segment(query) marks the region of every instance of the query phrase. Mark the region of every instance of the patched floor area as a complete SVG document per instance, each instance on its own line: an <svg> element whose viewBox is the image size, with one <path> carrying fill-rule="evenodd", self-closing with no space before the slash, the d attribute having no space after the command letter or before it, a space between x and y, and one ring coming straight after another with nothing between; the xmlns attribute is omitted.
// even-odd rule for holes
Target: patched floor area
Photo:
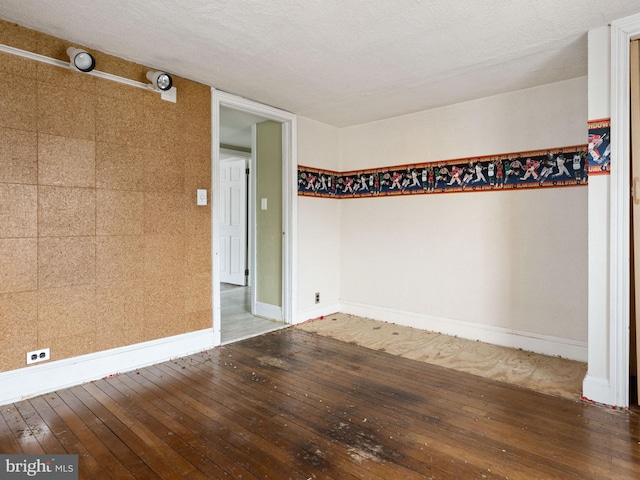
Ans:
<svg viewBox="0 0 640 480"><path fill-rule="evenodd" d="M341 313L337 313L298 325L297 328L327 336L332 338L411 359L441 366L472 374L521 386L544 393L576 400L581 398L583 380L587 370L586 363L542 355L515 349L507 348L402 326Z"/></svg>

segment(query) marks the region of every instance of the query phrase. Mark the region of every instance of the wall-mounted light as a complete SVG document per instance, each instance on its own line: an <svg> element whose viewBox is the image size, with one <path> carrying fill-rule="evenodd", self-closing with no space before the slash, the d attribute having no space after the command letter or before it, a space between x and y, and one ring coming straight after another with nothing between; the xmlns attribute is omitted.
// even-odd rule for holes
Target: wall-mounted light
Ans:
<svg viewBox="0 0 640 480"><path fill-rule="evenodd" d="M70 66L82 72L88 72L92 71L95 67L95 60L93 56L87 52L83 50L72 47L67 48L67 53L70 59Z"/></svg>
<svg viewBox="0 0 640 480"><path fill-rule="evenodd" d="M168 74L164 72L160 71L149 71L146 75L147 79L152 83L153 88L163 91L167 91L171 89L172 85L172 77Z"/></svg>
<svg viewBox="0 0 640 480"><path fill-rule="evenodd" d="M176 88L172 86L172 80L170 76L163 72L148 72L147 77L151 76L150 81L154 82L153 87L146 83L141 82L107 73L94 70L95 64L95 60L93 56L83 50L72 47L68 47L67 51L70 61L64 61L6 45L0 43L0 52L7 53L62 68L74 68L94 76L146 90L152 89L154 91L159 92L162 100L176 103L177 99L177 92ZM156 74L163 74L166 76L161 83L165 89L161 88L153 79Z"/></svg>

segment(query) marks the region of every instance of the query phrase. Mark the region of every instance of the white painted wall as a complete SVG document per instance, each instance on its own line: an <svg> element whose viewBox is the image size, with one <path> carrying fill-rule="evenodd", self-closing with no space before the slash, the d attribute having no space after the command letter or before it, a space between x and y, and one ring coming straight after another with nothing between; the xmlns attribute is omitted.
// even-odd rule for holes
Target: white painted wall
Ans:
<svg viewBox="0 0 640 480"><path fill-rule="evenodd" d="M340 245L341 310L362 315L500 344L586 360L587 316L587 187L579 187L510 192L487 192L341 200ZM583 144L587 137L587 77L580 78L340 130L340 170L346 170Z"/></svg>
<svg viewBox="0 0 640 480"><path fill-rule="evenodd" d="M583 395L587 398L604 403L611 403L609 379L609 331L610 327L609 314L609 268L610 248L609 244L610 226L610 175L590 176L588 191L588 220L589 258L588 275L589 279L588 312L589 317L588 338L589 347L588 356L588 373L583 384ZM611 62L610 45L610 28L607 26L588 32L588 109L589 121L611 117L610 96L610 66Z"/></svg>
<svg viewBox="0 0 640 480"><path fill-rule="evenodd" d="M366 124L341 129L340 169L344 171L417 162L444 160L568 145L587 144L587 76L576 79L444 107Z"/></svg>
<svg viewBox="0 0 640 480"><path fill-rule="evenodd" d="M296 321L300 322L339 311L340 280L339 282L340 258L340 201L335 199L303 197L298 196L298 310ZM298 160L300 165L339 171L339 128L298 116ZM315 304L315 292L320 292L320 304Z"/></svg>

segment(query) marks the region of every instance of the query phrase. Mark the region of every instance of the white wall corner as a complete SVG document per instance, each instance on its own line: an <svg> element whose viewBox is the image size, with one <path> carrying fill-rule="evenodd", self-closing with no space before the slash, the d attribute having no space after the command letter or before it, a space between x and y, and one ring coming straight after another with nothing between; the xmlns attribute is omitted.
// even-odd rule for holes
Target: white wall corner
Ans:
<svg viewBox="0 0 640 480"><path fill-rule="evenodd" d="M318 319L318 318L331 315L341 311L338 303L328 305L316 306L298 311L298 313L294 322L295 324L299 324L311 320Z"/></svg>
<svg viewBox="0 0 640 480"><path fill-rule="evenodd" d="M202 330L156 340L51 362L0 373L0 406L65 388L119 374L210 349L215 346L212 328Z"/></svg>
<svg viewBox="0 0 640 480"><path fill-rule="evenodd" d="M605 26L588 32L588 120L596 120L610 118L611 114L610 98L611 83L610 68L611 62L610 33L610 27Z"/></svg>

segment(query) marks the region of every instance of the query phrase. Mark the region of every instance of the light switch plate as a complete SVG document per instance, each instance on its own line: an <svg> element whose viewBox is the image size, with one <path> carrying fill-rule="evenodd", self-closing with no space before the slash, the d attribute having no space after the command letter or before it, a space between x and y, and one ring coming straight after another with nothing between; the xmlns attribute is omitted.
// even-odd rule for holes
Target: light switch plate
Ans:
<svg viewBox="0 0 640 480"><path fill-rule="evenodd" d="M200 206L206 206L207 204L207 190L205 189L197 189L197 205Z"/></svg>
<svg viewBox="0 0 640 480"><path fill-rule="evenodd" d="M267 210L267 198L261 198L261 210Z"/></svg>

